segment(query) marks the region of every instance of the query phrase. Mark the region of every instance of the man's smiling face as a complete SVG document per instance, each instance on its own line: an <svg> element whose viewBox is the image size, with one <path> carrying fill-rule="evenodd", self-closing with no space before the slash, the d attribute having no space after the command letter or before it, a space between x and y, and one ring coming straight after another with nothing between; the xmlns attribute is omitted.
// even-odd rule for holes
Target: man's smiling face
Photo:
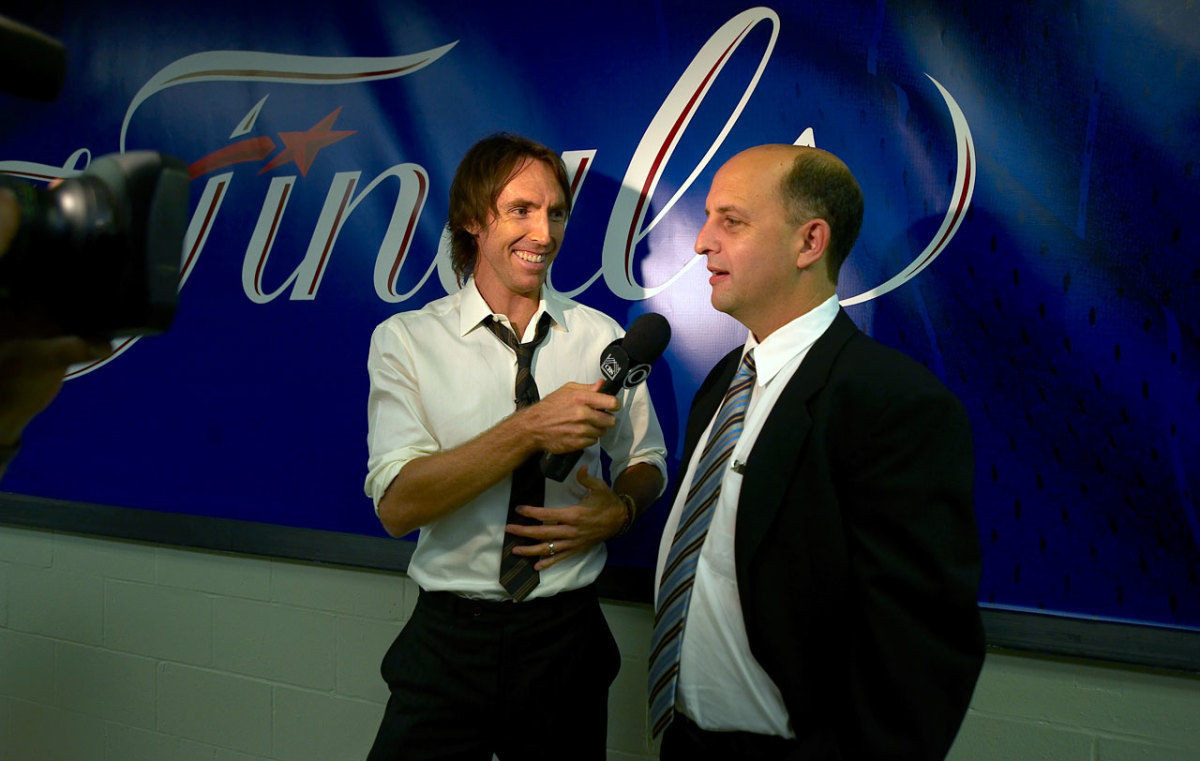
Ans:
<svg viewBox="0 0 1200 761"><path fill-rule="evenodd" d="M529 298L538 298L549 267L560 246L567 219L567 204L553 170L541 161L527 159L497 197L496 208L486 227L471 231L476 237L478 248L475 271L476 285L485 296L498 289Z"/></svg>

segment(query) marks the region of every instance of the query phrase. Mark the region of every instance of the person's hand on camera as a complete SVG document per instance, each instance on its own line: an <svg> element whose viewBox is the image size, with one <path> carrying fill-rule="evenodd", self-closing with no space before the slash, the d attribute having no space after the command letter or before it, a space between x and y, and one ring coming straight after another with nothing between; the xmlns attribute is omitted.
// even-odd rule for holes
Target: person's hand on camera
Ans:
<svg viewBox="0 0 1200 761"><path fill-rule="evenodd" d="M20 443L21 436L28 423L51 402L61 386L69 365L102 359L111 353L111 346L105 341L90 341L74 336L47 338L29 337L37 332L27 333L26 326L4 311L0 316L0 474ZM0 187L0 258L4 255L14 236L19 222L19 208L11 191Z"/></svg>
<svg viewBox="0 0 1200 761"><path fill-rule="evenodd" d="M57 337L59 338L13 340L0 343L0 436L0 445L14 445L28 422L51 402L61 386L65 373L70 365L102 359L111 353L111 347L105 342L90 342L78 337Z"/></svg>
<svg viewBox="0 0 1200 761"><path fill-rule="evenodd" d="M15 194L8 188L0 187L0 256L3 256L15 235L19 221L20 211Z"/></svg>

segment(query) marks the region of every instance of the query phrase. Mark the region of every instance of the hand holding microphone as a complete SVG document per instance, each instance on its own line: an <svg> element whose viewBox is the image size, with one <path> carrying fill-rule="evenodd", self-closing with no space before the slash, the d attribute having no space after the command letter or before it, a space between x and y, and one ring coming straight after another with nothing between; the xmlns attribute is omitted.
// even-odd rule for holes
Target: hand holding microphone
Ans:
<svg viewBox="0 0 1200 761"><path fill-rule="evenodd" d="M650 372L652 363L660 357L669 342L671 333L669 322L661 315L656 313L647 313L640 316L632 323L623 339L615 340L602 352L599 363L602 378L599 393L614 395L624 388L631 388L646 380ZM582 449L564 454L544 453L540 465L542 472L546 477L562 482L582 455Z"/></svg>

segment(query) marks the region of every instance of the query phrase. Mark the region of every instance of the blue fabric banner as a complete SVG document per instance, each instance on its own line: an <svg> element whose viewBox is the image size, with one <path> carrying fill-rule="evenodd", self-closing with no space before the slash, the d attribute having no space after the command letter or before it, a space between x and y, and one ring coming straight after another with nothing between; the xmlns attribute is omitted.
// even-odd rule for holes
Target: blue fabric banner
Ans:
<svg viewBox="0 0 1200 761"><path fill-rule="evenodd" d="M716 359L746 338L741 326L710 308L703 259L692 252L712 174L732 154L757 143L807 143L838 153L858 176L868 202L862 235L843 271L838 294L862 329L924 362L964 400L972 420L976 446L978 519L986 559L981 601L992 605L1200 629L1200 270L1194 210L1200 123L1200 6L1167 2L991 3L789 2L760 7L678 0L503 4L475 2L214 3L40 3L17 13L20 20L64 41L71 60L64 94L49 106L0 96L0 171L37 180L73 175L105 153L150 148L178 155L191 167L193 204L178 315L167 335L121 342L113 359L75 371L58 400L32 424L3 489L64 500L383 536L361 486L365 473L366 348L372 327L395 311L416 308L455 287L441 236L452 170L473 141L499 129L528 135L561 152L575 178L575 210L551 278L554 287L627 323L646 310L665 314L675 338L649 382L675 457L693 391ZM614 564L650 568L665 505L614 547Z"/></svg>

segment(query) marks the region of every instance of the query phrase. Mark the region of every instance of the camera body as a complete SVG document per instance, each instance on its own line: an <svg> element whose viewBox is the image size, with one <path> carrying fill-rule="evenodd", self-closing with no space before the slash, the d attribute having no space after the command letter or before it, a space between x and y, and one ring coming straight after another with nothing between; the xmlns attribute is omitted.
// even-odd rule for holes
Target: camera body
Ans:
<svg viewBox="0 0 1200 761"><path fill-rule="evenodd" d="M21 216L16 236L0 260L0 306L66 334L97 338L161 333L170 326L177 306L180 269L189 203L189 174L181 160L155 151L138 151L98 157L82 174L47 189L0 175L0 186L10 188L18 198Z"/></svg>

